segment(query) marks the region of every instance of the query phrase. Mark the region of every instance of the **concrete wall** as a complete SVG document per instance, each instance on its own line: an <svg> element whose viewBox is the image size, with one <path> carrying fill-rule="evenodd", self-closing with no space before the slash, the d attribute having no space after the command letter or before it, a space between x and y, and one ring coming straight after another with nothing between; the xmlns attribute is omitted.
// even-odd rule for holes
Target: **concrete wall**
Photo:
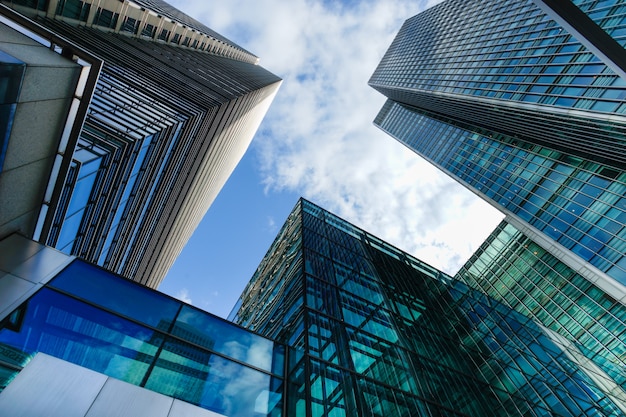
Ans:
<svg viewBox="0 0 626 417"><path fill-rule="evenodd" d="M57 152L82 67L69 59L65 58L7 25L0 23L0 50L25 63L26 67L8 144L7 152L0 176L0 239L15 231L31 237L34 231Z"/></svg>

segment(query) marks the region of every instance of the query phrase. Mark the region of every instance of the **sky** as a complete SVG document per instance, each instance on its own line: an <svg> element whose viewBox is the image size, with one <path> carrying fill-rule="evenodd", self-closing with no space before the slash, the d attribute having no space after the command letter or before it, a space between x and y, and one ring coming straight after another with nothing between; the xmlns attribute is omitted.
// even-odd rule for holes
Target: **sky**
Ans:
<svg viewBox="0 0 626 417"><path fill-rule="evenodd" d="M405 251L449 274L454 274L503 218L499 212L374 126L372 122L386 99L368 86L367 82L403 22L438 1L393 0L331 1L307 0L233 0L214 2L203 0L170 0L171 4L259 57L261 65L283 79L283 84L247 152L159 288L162 291L221 317L228 315L298 198L302 196Z"/></svg>

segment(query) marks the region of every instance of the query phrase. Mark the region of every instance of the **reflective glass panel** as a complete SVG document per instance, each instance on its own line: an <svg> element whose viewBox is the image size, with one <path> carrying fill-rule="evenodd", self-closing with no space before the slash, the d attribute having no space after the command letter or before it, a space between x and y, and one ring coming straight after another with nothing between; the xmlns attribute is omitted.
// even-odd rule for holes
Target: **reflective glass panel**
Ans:
<svg viewBox="0 0 626 417"><path fill-rule="evenodd" d="M44 288L19 308L22 317L14 326L8 327L3 326L0 330L0 344L27 354L42 352L130 383L137 384L141 383L163 339L161 335L144 327L54 291Z"/></svg>
<svg viewBox="0 0 626 417"><path fill-rule="evenodd" d="M274 378L269 375L200 349L179 340L168 339L165 343L154 368L146 384L146 388L195 404L229 417L266 416L264 415L279 416L282 405L282 380Z"/></svg>
<svg viewBox="0 0 626 417"><path fill-rule="evenodd" d="M89 301L120 314L124 315L161 330L168 330L181 303L162 294L115 275L77 259L58 275L49 285L72 294L78 297Z"/></svg>
<svg viewBox="0 0 626 417"><path fill-rule="evenodd" d="M206 347L214 351L271 373L274 352L274 342L265 338L251 333L237 326L186 305L181 310L171 333L198 345ZM280 356L283 352L275 352Z"/></svg>

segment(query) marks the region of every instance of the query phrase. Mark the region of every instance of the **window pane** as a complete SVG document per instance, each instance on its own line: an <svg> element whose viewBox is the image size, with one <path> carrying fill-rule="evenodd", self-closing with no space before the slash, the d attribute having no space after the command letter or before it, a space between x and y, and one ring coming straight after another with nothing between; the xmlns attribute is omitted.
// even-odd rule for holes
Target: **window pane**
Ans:
<svg viewBox="0 0 626 417"><path fill-rule="evenodd" d="M162 336L158 333L54 291L44 288L19 308L23 317L14 327L0 329L0 345L7 346L27 354L42 352L133 384L140 384L162 341Z"/></svg>
<svg viewBox="0 0 626 417"><path fill-rule="evenodd" d="M167 331L181 303L168 297L149 289L84 262L76 260L57 276L49 285L74 295L78 297L146 324Z"/></svg>
<svg viewBox="0 0 626 417"><path fill-rule="evenodd" d="M216 352L259 368L269 372L273 371L272 367L273 355L283 355L274 348L274 343L270 340L259 336L221 319L185 305L182 309L176 321L172 334L199 345L204 346ZM274 370L282 374L282 369Z"/></svg>
<svg viewBox="0 0 626 417"><path fill-rule="evenodd" d="M279 416L282 400L282 380L273 377L177 340L169 339L165 343L154 368L146 384L146 388L189 402L230 417L264 416L268 415Z"/></svg>

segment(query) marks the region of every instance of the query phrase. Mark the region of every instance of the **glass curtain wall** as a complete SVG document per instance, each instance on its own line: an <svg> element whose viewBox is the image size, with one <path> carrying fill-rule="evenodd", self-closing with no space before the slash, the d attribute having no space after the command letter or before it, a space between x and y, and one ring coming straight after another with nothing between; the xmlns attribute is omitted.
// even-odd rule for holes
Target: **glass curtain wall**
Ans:
<svg viewBox="0 0 626 417"><path fill-rule="evenodd" d="M225 416L281 416L283 400L284 346L188 305L83 262L74 260L63 272L16 310L0 324L0 354L4 364L1 375L3 387L39 351L133 384L194 404Z"/></svg>
<svg viewBox="0 0 626 417"><path fill-rule="evenodd" d="M622 411L602 388L581 369L574 354L551 333L503 304L446 275L308 202L301 200L244 292L233 317L245 326L263 331L278 321L287 329L276 334L292 346L288 360L287 411L289 415L326 416L484 416L621 415ZM281 300L268 304L261 302L268 293L274 294L270 299L292 300L285 309L273 309ZM298 274L288 265L298 265Z"/></svg>

